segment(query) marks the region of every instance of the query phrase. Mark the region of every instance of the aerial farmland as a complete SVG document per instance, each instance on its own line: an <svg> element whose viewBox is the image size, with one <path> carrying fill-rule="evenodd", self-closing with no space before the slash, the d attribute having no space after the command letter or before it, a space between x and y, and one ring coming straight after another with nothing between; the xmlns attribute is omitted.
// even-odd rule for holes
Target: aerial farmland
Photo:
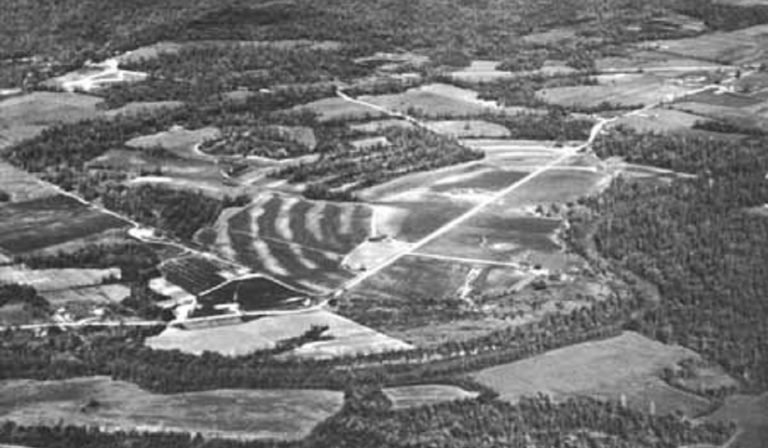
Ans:
<svg viewBox="0 0 768 448"><path fill-rule="evenodd" d="M768 78L764 59L768 6L758 1L561 2L491 1L482 6L456 0L393 2L163 0L156 5L66 0L47 9L12 0L10 18L0 18L0 389L0 446L359 447L416 446L726 447L759 448L767 425L768 351L765 308L768 224L765 220L768 129Z"/></svg>

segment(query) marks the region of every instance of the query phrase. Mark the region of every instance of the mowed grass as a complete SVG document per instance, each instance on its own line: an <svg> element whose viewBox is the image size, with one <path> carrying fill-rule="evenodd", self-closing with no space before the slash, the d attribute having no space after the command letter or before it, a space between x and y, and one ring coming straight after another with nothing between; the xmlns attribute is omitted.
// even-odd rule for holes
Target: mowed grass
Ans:
<svg viewBox="0 0 768 448"><path fill-rule="evenodd" d="M118 303L129 296L131 291L129 287L121 284L109 284L89 287L43 292L41 294L48 302L55 306L71 303L82 303L103 304Z"/></svg>
<svg viewBox="0 0 768 448"><path fill-rule="evenodd" d="M8 204L0 207L0 248L14 254L18 254L35 250L100 233L108 229L126 227L128 223L111 215L105 214L84 205L69 197L57 195L24 202Z"/></svg>
<svg viewBox="0 0 768 448"><path fill-rule="evenodd" d="M415 407L427 405L432 405L450 401L476 398L479 394L476 392L469 392L461 388L455 386L434 384L436 385L425 385L407 386L388 388L382 390L385 395L392 403L395 410Z"/></svg>
<svg viewBox="0 0 768 448"><path fill-rule="evenodd" d="M151 394L130 383L113 381L106 377L87 377L60 381L13 380L0 382L0 419L26 425L57 425L96 426L112 430L125 430L168 431L188 433L200 433L206 437L242 439L299 439L307 435L314 426L339 410L343 402L343 393L323 390L221 390L165 395ZM98 403L86 408L87 403Z"/></svg>
<svg viewBox="0 0 768 448"><path fill-rule="evenodd" d="M542 100L548 103L568 107L595 107L607 102L613 104L628 107L653 104L668 100L684 93L691 89L681 85L650 74L619 74L615 75L606 75L599 77L599 85L557 87L538 91L537 96Z"/></svg>
<svg viewBox="0 0 768 448"><path fill-rule="evenodd" d="M146 344L154 349L175 350L198 355L207 351L229 356L245 355L254 351L274 348L281 341L301 336L313 326L329 326L328 330L323 333L323 340L312 342L297 348L282 356L317 359L325 359L342 356L377 353L398 350L406 350L411 348L408 344L380 333L346 318L325 310L317 310L261 317L246 323L226 324L207 328L189 329L168 328L158 335L147 339Z"/></svg>
<svg viewBox="0 0 768 448"><path fill-rule="evenodd" d="M705 398L672 388L658 378L664 368L675 366L684 359L699 358L698 354L682 347L665 345L632 332L626 332L609 339L578 344L555 350L523 360L483 370L473 375L476 380L500 393L501 398L514 402L522 397L545 393L559 400L579 395L618 401L624 394L628 405L640 410L647 411L653 406L659 415L680 411L689 416L696 415L706 410L710 403Z"/></svg>
<svg viewBox="0 0 768 448"><path fill-rule="evenodd" d="M564 165L546 171L533 178L491 206L489 210L499 209L503 212L510 209L541 205L545 206L554 203L563 204L594 193L604 184L609 175L591 166L568 166Z"/></svg>
<svg viewBox="0 0 768 448"><path fill-rule="evenodd" d="M44 129L58 123L70 123L98 117L102 113L95 108L102 102L101 98L81 94L54 92L34 92L29 94L13 97L0 101L0 149L40 134Z"/></svg>

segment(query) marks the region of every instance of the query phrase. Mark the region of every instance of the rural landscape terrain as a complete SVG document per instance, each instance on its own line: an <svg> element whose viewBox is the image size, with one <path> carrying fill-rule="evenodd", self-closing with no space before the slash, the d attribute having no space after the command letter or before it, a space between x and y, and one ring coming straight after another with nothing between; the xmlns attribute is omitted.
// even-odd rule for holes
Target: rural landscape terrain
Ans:
<svg viewBox="0 0 768 448"><path fill-rule="evenodd" d="M41 2L6 0L0 19L0 447L267 448L271 447L762 448L768 446L768 0L68 0Z"/></svg>

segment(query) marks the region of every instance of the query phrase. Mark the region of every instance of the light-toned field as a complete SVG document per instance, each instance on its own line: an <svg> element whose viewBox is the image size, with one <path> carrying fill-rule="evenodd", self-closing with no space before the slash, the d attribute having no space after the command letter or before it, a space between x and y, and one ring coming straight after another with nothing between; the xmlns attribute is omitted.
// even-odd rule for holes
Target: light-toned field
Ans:
<svg viewBox="0 0 768 448"><path fill-rule="evenodd" d="M641 71L678 76L690 72L699 71L703 69L710 70L725 69L729 67L714 62L691 58L683 57L676 57L661 52L653 51L641 50L632 53L631 56L621 57L609 57L601 58L596 60L596 69L601 72L628 71L643 70Z"/></svg>
<svg viewBox="0 0 768 448"><path fill-rule="evenodd" d="M10 265L8 266L0 266L0 282L22 284L32 286L40 292L46 292L64 290L81 287L99 285L105 280L114 278L119 279L121 275L120 268L104 269L79 269L75 268L59 269L31 269L18 265Z"/></svg>
<svg viewBox="0 0 768 448"><path fill-rule="evenodd" d="M342 356L366 354L411 349L410 345L361 325L328 311L319 310L263 317L246 323L240 323L188 330L169 328L159 335L146 340L147 345L156 349L170 350L177 349L187 353L200 354L206 351L216 352L228 356L237 356L275 347L278 342L300 336L314 325L327 325L330 329L324 334L329 339L308 343L282 356L318 359L325 359Z"/></svg>
<svg viewBox="0 0 768 448"><path fill-rule="evenodd" d="M692 89L691 88L650 74L615 74L599 76L599 85L559 87L537 91L537 96L547 103L565 106L594 107L606 102L623 106L632 106L652 104L664 101L668 101Z"/></svg>
<svg viewBox="0 0 768 448"><path fill-rule="evenodd" d="M286 139L300 144L307 148L310 151L314 150L317 145L317 140L313 129L305 126L286 126L274 125L272 128L279 132L282 137Z"/></svg>
<svg viewBox="0 0 768 448"><path fill-rule="evenodd" d="M316 114L320 122L339 121L352 121L372 119L378 118L384 116L381 112L375 109L358 104L350 102L338 97L331 97L318 100L307 104L294 107L292 110L297 111L309 111Z"/></svg>
<svg viewBox="0 0 768 448"><path fill-rule="evenodd" d="M484 60L474 60L469 66L457 71L452 72L448 75L454 79L461 81L474 83L489 82L501 79L508 79L534 75L549 76L560 76L574 73L578 71L560 61L546 61L540 69L513 72L498 70L497 67L500 61Z"/></svg>
<svg viewBox="0 0 768 448"><path fill-rule="evenodd" d="M759 25L754 27L728 32L716 32L704 34L696 37L676 40L663 40L646 43L643 45L659 51L681 56L736 65L749 64L759 64L767 60L766 50L768 41L768 25Z"/></svg>
<svg viewBox="0 0 768 448"><path fill-rule="evenodd" d="M6 162L0 160L0 190L10 194L12 202L22 202L48 196L55 195L56 191L39 180L34 176L13 166Z"/></svg>
<svg viewBox="0 0 768 448"><path fill-rule="evenodd" d="M222 390L164 395L149 393L130 383L113 381L106 377L87 377L60 381L43 381L17 380L0 382L0 419L26 425L57 425L96 426L109 430L167 431L189 433L199 433L208 438L257 439L299 439L307 435L315 425L339 411L343 403L343 393L323 390Z"/></svg>
<svg viewBox="0 0 768 448"><path fill-rule="evenodd" d="M371 235L371 207L359 204L309 201L302 198L275 194L265 194L240 211L224 214L214 227L217 236L207 243L219 253L229 259L236 260L259 272L263 272L289 284L313 290L321 290L337 287L352 275L341 267L342 258Z"/></svg>
<svg viewBox="0 0 768 448"><path fill-rule="evenodd" d="M672 109L660 108L655 108L635 115L622 117L617 120L614 124L628 127L642 133L661 132L676 132L690 130L697 121L705 121L705 117L684 112Z"/></svg>
<svg viewBox="0 0 768 448"><path fill-rule="evenodd" d="M555 350L527 359L483 370L475 374L474 378L483 384L498 391L503 399L515 402L522 397L545 393L557 399L563 399L577 395L585 395L603 399L618 400L624 395L629 406L646 411L653 405L657 414L665 414L679 410L690 416L695 415L707 409L709 401L705 398L672 388L660 379L659 375L665 367L672 367L687 358L699 358L698 354L682 347L665 345L632 332L625 332L619 336L609 339L578 344Z"/></svg>
<svg viewBox="0 0 768 448"><path fill-rule="evenodd" d="M743 395L738 394L726 398L724 405L712 414L702 419L709 422L735 422L742 431L732 446L742 448L764 448L768 437L768 393L759 396Z"/></svg>
<svg viewBox="0 0 768 448"><path fill-rule="evenodd" d="M48 302L55 306L72 302L75 303L88 303L101 304L118 303L130 295L130 288L124 285L118 284L108 284L90 287L83 287L72 289L57 290L40 293Z"/></svg>
<svg viewBox="0 0 768 448"><path fill-rule="evenodd" d="M356 131L368 133L379 133L389 128L404 128L409 129L415 127L412 123L408 121L397 119L385 119L381 120L371 121L362 123L350 124L349 128Z"/></svg>
<svg viewBox="0 0 768 448"><path fill-rule="evenodd" d="M440 121L434 121L428 122L429 128L437 133L458 138L504 138L510 136L510 131L505 127L501 125L481 120L444 120Z"/></svg>
<svg viewBox="0 0 768 448"><path fill-rule="evenodd" d="M73 92L77 91L88 92L111 86L116 84L131 83L142 81L148 77L147 73L118 69L118 59L109 59L100 63L94 64L89 64L82 68L74 71L48 80L43 83L45 86L63 90L69 92Z"/></svg>
<svg viewBox="0 0 768 448"><path fill-rule="evenodd" d="M103 113L108 117L114 117L119 115L132 116L155 112L162 110L176 109L184 105L179 101L157 101L155 102L132 102L118 108L108 110Z"/></svg>
<svg viewBox="0 0 768 448"><path fill-rule="evenodd" d="M103 99L96 97L71 93L51 92L44 92L40 91L8 98L0 101L0 148L12 145L22 140L36 136L49 126L58 123L69 123L97 117L102 113L95 108Z"/></svg>
<svg viewBox="0 0 768 448"><path fill-rule="evenodd" d="M191 159L200 159L209 160L209 157L194 150L195 147L206 140L218 138L221 134L217 128L208 127L195 130L188 130L181 127L175 127L167 131L151 135L139 137L133 139L126 142L126 146L139 149L143 148L162 147L182 158Z"/></svg>
<svg viewBox="0 0 768 448"><path fill-rule="evenodd" d="M418 385L414 386L406 386L390 388L385 388L381 391L393 402L393 409L400 409L416 407L426 405L431 405L451 401L476 398L479 394L476 392L469 392L456 386L442 385Z"/></svg>
<svg viewBox="0 0 768 448"><path fill-rule="evenodd" d="M427 116L463 116L482 113L489 110L499 110L500 108L495 102L480 100L474 91L440 83L434 83L407 90L401 93L372 96L367 95L361 96L360 100L371 103L389 110L406 113L415 111Z"/></svg>

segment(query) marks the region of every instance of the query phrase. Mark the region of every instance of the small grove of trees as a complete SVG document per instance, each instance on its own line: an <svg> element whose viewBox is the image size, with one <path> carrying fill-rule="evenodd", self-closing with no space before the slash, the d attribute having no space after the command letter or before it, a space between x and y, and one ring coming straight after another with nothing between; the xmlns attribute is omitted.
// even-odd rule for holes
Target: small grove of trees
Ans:
<svg viewBox="0 0 768 448"><path fill-rule="evenodd" d="M50 311L50 305L46 299L38 295L36 290L31 286L15 284L0 284L0 308L12 304L22 304L25 310L29 312L33 317L38 318L47 317Z"/></svg>

